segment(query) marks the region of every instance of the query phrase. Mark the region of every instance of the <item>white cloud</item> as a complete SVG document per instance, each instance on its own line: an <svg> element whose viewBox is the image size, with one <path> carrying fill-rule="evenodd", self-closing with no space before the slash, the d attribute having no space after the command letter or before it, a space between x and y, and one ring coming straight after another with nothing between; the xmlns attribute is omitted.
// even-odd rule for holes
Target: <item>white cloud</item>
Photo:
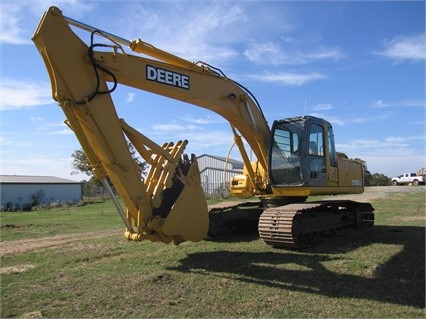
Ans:
<svg viewBox="0 0 426 319"><path fill-rule="evenodd" d="M338 48L330 48L323 46L321 46L318 50L305 54L305 57L307 61L321 60L332 60L336 61L341 59L345 57L345 54Z"/></svg>
<svg viewBox="0 0 426 319"><path fill-rule="evenodd" d="M155 131L177 131L185 129L183 125L171 124L156 124L152 126Z"/></svg>
<svg viewBox="0 0 426 319"><path fill-rule="evenodd" d="M317 72L313 72L304 74L300 73L286 72L276 73L266 72L261 75L250 75L247 77L264 82L272 83L276 83L280 85L289 86L299 86L313 81L325 79L327 77L322 74Z"/></svg>
<svg viewBox="0 0 426 319"><path fill-rule="evenodd" d="M318 112L313 112L309 115L315 116L319 118L323 118L327 120L332 126L344 126L347 122L347 120L343 119L340 117L333 115L329 115L322 113Z"/></svg>
<svg viewBox="0 0 426 319"><path fill-rule="evenodd" d="M338 145L336 149L340 149L344 151L353 151L364 152L368 154L372 152L376 154L380 154L386 157L389 155L400 156L405 157L412 152L411 143L418 141L426 141L426 136L419 135L417 136L391 136L381 139L365 139L353 140L348 143ZM406 150L409 153L405 153Z"/></svg>
<svg viewBox="0 0 426 319"><path fill-rule="evenodd" d="M31 120L34 123L38 125L38 129L47 131L53 129L61 128L65 128L66 126L67 125L63 122L48 123L44 122L44 118L40 117L32 117Z"/></svg>
<svg viewBox="0 0 426 319"><path fill-rule="evenodd" d="M336 149L347 154L350 158L360 158L367 162L368 170L372 173L382 173L389 177L405 172L415 172L422 167L426 166L426 158L424 153L424 149L413 146L419 142L426 141L426 136L418 135L405 137L403 136L389 136L382 139L367 139L353 140L345 144L336 144Z"/></svg>
<svg viewBox="0 0 426 319"><path fill-rule="evenodd" d="M87 177L81 177L83 175L71 176L72 168L72 157L59 157L47 156L36 153L31 153L24 157L20 156L14 156L11 154L2 158L2 174L9 175L21 175L44 176L54 176L68 179L77 180L87 179Z"/></svg>
<svg viewBox="0 0 426 319"><path fill-rule="evenodd" d="M404 143L413 141L417 141L426 140L426 136L422 135L417 135L419 136L403 136L405 137L399 136L390 136L385 139L386 143L391 146L394 145L396 144L394 143Z"/></svg>
<svg viewBox="0 0 426 319"><path fill-rule="evenodd" d="M156 131L161 133L162 132L181 131L193 130L197 128L193 125L186 125L180 124L173 123L169 124L156 124L151 127Z"/></svg>
<svg viewBox="0 0 426 319"><path fill-rule="evenodd" d="M215 124L220 123L224 123L227 121L218 115L208 115L202 118L199 118L191 116L179 117L179 119L180 119L187 122L202 125Z"/></svg>
<svg viewBox="0 0 426 319"><path fill-rule="evenodd" d="M16 142L14 140L7 137L1 136L0 137L0 145L3 147L8 145L12 145Z"/></svg>
<svg viewBox="0 0 426 319"><path fill-rule="evenodd" d="M30 117L30 120L34 123L40 123L44 121L44 118L40 116L34 116Z"/></svg>
<svg viewBox="0 0 426 319"><path fill-rule="evenodd" d="M209 129L209 124L214 124L214 122L205 123L201 121L197 121L197 125L175 122L163 124L156 124L152 126L153 130L151 134L156 143L160 144L166 141L171 141L176 142L179 140L188 140L189 142L188 146L191 151L199 154L201 152L209 153L209 149L216 148L215 150L221 154L225 152L222 150L230 147L234 141L231 129L224 129L218 130L217 126L216 124L214 129Z"/></svg>
<svg viewBox="0 0 426 319"><path fill-rule="evenodd" d="M72 135L74 134L72 130L66 125L63 123L48 123L43 125L38 128L39 129L47 131L49 135Z"/></svg>
<svg viewBox="0 0 426 319"><path fill-rule="evenodd" d="M380 100L375 101L374 105L377 107L382 108L387 107L390 105L384 102L384 101L380 99Z"/></svg>
<svg viewBox="0 0 426 319"><path fill-rule="evenodd" d="M64 129L53 131L48 134L52 135L72 135L74 134L73 131L67 128L64 128Z"/></svg>
<svg viewBox="0 0 426 319"><path fill-rule="evenodd" d="M194 131L190 133L186 132L180 135L180 139L186 139L189 141L188 148L199 155L200 152L207 153L214 153L220 155L225 155L227 149L232 145L234 141L232 133L230 129L227 131ZM213 151L213 147L215 150Z"/></svg>
<svg viewBox="0 0 426 319"><path fill-rule="evenodd" d="M156 47L184 58L193 61L203 60L213 64L222 63L239 55L233 47L236 34L241 29L240 25L246 21L246 13L238 3L234 3L218 1L206 2L183 2L170 2L156 2L154 6L147 2L126 2L126 7L121 11L123 19L117 17L117 21L125 21L126 25L121 26L130 37L143 37L144 41L149 42ZM126 21L142 21L141 23L130 24Z"/></svg>
<svg viewBox="0 0 426 319"><path fill-rule="evenodd" d="M363 117L359 116L353 117L352 120L355 123L359 123L374 122L378 123L379 122L384 121L390 118L394 114L391 112L385 112L375 116L371 115Z"/></svg>
<svg viewBox="0 0 426 319"><path fill-rule="evenodd" d="M334 108L332 104L326 103L318 103L320 104L312 105L311 107L313 111L322 111L329 110Z"/></svg>
<svg viewBox="0 0 426 319"><path fill-rule="evenodd" d="M267 42L253 42L249 43L247 48L244 52L245 57L250 61L255 63L271 65L292 65L305 64L320 60L340 60L344 55L338 48L328 48L323 46L316 50L310 51L296 51L298 50L291 51L284 49L280 43L269 41Z"/></svg>
<svg viewBox="0 0 426 319"><path fill-rule="evenodd" d="M10 3L2 3L0 13L0 43L6 43L18 45L23 44L32 44L31 40L26 36L26 32L20 24L19 18L23 16L19 14L19 9L15 4L19 3L19 1L15 1L14 4Z"/></svg>
<svg viewBox="0 0 426 319"><path fill-rule="evenodd" d="M40 117L33 117L29 118L34 125L36 130L47 134L48 135L72 135L74 134L72 130L62 121L58 122L46 122L44 118Z"/></svg>
<svg viewBox="0 0 426 319"><path fill-rule="evenodd" d="M5 79L0 79L0 110L14 110L41 105L49 104L53 102L51 95L51 88L49 83L37 83Z"/></svg>
<svg viewBox="0 0 426 319"><path fill-rule="evenodd" d="M51 6L57 6L61 9L66 11L65 15L77 17L92 9L92 5L80 0L54 0L47 2L43 0L22 0L18 1L8 0L3 0L0 4L0 43L6 43L16 45L32 45L31 37L36 27L38 21L46 10ZM27 14L22 14L24 12Z"/></svg>
<svg viewBox="0 0 426 319"><path fill-rule="evenodd" d="M399 107L410 107L426 109L426 100L416 99L408 99L396 101L385 102L385 101L381 99L374 101L374 106L378 108Z"/></svg>
<svg viewBox="0 0 426 319"><path fill-rule="evenodd" d="M425 62L426 58L426 41L425 34L418 34L420 35L408 36L398 36L390 40L385 40L383 46L385 47L379 52L376 54L391 58L399 62L405 61L414 62Z"/></svg>
<svg viewBox="0 0 426 319"><path fill-rule="evenodd" d="M161 49L192 61L204 61L221 68L232 60L232 62L240 60L241 52L250 39L262 37L269 33L284 34L294 29L289 7L287 4L270 2L267 6L263 2L251 1L126 1L124 6L117 12L115 28L123 32L122 36L133 38L140 37L145 41ZM105 28L111 23L105 17L104 22ZM136 25L128 22L128 21L137 21Z"/></svg>
<svg viewBox="0 0 426 319"><path fill-rule="evenodd" d="M129 103L133 102L136 94L134 93L127 93L127 95L126 102Z"/></svg>
<svg viewBox="0 0 426 319"><path fill-rule="evenodd" d="M421 168L426 166L425 156L422 154L411 153L406 156L399 156L396 154L392 156L392 160L389 160L389 157L378 154L365 155L361 158L367 163L368 170L372 173L379 173L383 174L388 177L392 177L397 176L402 173L411 172L415 172Z"/></svg>
<svg viewBox="0 0 426 319"><path fill-rule="evenodd" d="M274 64L274 65L282 63L282 54L280 46L276 43L270 42L265 43L250 43L247 48L244 52L245 57L251 62L269 64Z"/></svg>
<svg viewBox="0 0 426 319"><path fill-rule="evenodd" d="M318 109L317 112L310 112L310 115L325 119L333 125L331 126L343 126L350 123L363 123L374 122L376 123L384 121L388 119L392 116L393 112L388 112L373 116L373 115L363 117L358 114L347 114L339 116L327 114L320 111L325 111L329 110L325 108L322 110Z"/></svg>

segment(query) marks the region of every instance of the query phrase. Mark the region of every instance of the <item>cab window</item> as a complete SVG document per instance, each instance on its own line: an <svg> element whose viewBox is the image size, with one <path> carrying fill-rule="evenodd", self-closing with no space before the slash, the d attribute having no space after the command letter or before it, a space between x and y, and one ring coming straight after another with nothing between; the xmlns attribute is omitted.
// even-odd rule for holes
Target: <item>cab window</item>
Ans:
<svg viewBox="0 0 426 319"><path fill-rule="evenodd" d="M311 172L325 172L325 155L324 136L324 132L323 127L317 124L311 124L309 135L308 150L309 164L309 168Z"/></svg>
<svg viewBox="0 0 426 319"><path fill-rule="evenodd" d="M311 155L323 156L324 154L324 145L323 141L324 139L324 135L322 126L316 124L312 124L309 136L309 149L308 154Z"/></svg>
<svg viewBox="0 0 426 319"><path fill-rule="evenodd" d="M271 162L271 178L274 185L289 185L300 184L302 181L300 169L299 139L299 135L296 133L289 130L283 126L277 126L274 131L271 153L270 164Z"/></svg>

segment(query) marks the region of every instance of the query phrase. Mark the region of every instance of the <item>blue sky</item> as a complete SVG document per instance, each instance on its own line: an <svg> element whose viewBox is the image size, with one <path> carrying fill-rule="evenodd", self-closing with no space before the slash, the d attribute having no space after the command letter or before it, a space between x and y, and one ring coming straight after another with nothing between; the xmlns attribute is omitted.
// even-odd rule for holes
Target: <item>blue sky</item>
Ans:
<svg viewBox="0 0 426 319"><path fill-rule="evenodd" d="M51 98L50 83L44 64L31 40L32 35L43 13L52 5L58 6L65 15L126 39L141 38L157 47L192 61L202 60L221 69L227 75L247 87L257 98L269 123L276 119L309 114L325 118L333 124L337 149L350 157L364 159L371 173L381 173L390 177L405 172L414 172L426 165L425 64L426 54L425 31L425 1L331 1L327 2L287 1L86 1L2 0L0 4L0 68L1 174L32 175L49 175L77 180L88 179L84 174L72 175L71 154L80 147L72 132L64 125L64 114ZM233 142L231 131L226 121L210 111L120 85L113 97L120 117L158 143L188 139L187 153L226 156ZM82 39L88 43L90 33L78 32ZM238 152L233 150L232 157L238 159Z"/></svg>

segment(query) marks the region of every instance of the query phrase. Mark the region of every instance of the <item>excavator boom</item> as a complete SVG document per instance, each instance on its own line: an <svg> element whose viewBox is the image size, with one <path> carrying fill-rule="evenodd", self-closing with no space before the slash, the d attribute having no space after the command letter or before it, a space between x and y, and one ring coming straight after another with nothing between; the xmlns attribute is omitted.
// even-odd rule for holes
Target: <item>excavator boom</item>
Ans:
<svg viewBox="0 0 426 319"><path fill-rule="evenodd" d="M114 201L126 227L126 237L135 240L149 239L153 241L172 242L179 243L186 240L198 241L205 238L208 227L207 207L200 181L198 166L195 155L189 158L183 154L188 141L171 142L158 145L119 118L115 109L107 82L115 74L99 64L93 51L96 44L89 47L74 34L58 8L51 7L44 15L34 35L33 40L44 60L51 80L53 99L57 101L65 114L67 124L77 137L92 166L94 174L108 189L111 182L127 208L126 212L122 209L118 200ZM139 168L129 151L128 140L132 143L150 166L150 170L146 179L142 178ZM121 53L126 60L128 55Z"/></svg>
<svg viewBox="0 0 426 319"><path fill-rule="evenodd" d="M66 122L76 135L92 166L95 175L109 189L107 181L111 181L127 208L126 213L115 200L115 204L127 228L126 235L129 239L140 240L146 238L165 242L191 240L198 241L206 236L209 223L206 202L201 185L196 157L183 157L187 141L170 142L160 146L132 127L117 115L111 95L118 83L165 96L212 110L228 120L235 135L236 142L250 171L250 181L255 181L257 173L253 170L239 133L246 137L264 172L267 165L267 147L270 131L262 112L241 86L204 64L195 64L158 49L140 40L129 41L64 16L58 8L52 6L43 16L34 34L33 39L46 65L51 81L53 99L58 102L66 117ZM150 171L144 180L128 149L129 140L150 167ZM91 32L91 42L88 46L71 30L70 25L78 27ZM121 45L126 45L134 51L152 57L148 58L127 54ZM264 192L265 184L252 183L251 188L258 193ZM109 40L109 44L94 43L94 38L100 36Z"/></svg>

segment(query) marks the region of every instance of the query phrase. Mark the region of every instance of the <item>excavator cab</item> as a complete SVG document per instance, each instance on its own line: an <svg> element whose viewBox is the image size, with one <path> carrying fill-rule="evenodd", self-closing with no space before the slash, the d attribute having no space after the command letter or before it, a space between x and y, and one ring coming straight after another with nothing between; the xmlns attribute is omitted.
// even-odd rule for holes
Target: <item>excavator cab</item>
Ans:
<svg viewBox="0 0 426 319"><path fill-rule="evenodd" d="M332 126L328 121L312 116L305 116L301 117L290 118L273 122L269 161L269 177L275 193L289 193L292 188L297 187L293 195L315 195L335 193L343 193L350 189L352 192L359 193L363 192L363 168L361 162L338 157L338 153L336 153ZM346 174L339 175L339 168L345 169Z"/></svg>

